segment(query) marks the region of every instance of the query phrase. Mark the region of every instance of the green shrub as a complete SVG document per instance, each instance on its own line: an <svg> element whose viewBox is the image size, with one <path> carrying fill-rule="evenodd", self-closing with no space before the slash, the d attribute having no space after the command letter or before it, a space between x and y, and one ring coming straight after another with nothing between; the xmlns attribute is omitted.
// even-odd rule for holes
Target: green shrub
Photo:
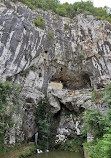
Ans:
<svg viewBox="0 0 111 158"><path fill-rule="evenodd" d="M67 140L64 144L63 142L60 147L61 150L70 151L78 152L82 150L81 145L83 143L83 139L81 138L76 138L78 139L74 138L76 139Z"/></svg>
<svg viewBox="0 0 111 158"><path fill-rule="evenodd" d="M61 16L66 16L67 13L66 8L65 8L61 5L59 5L56 9L56 13L60 15Z"/></svg>
<svg viewBox="0 0 111 158"><path fill-rule="evenodd" d="M69 24L64 24L64 28L65 30L69 30Z"/></svg>
<svg viewBox="0 0 111 158"><path fill-rule="evenodd" d="M52 31L50 29L48 32L48 36L49 40L54 40L54 35Z"/></svg>
<svg viewBox="0 0 111 158"><path fill-rule="evenodd" d="M93 90L92 95L92 102L95 102L95 104L101 104L103 98L104 96L104 92L105 94L104 90Z"/></svg>
<svg viewBox="0 0 111 158"><path fill-rule="evenodd" d="M105 101L109 104L107 105L111 106L111 83L109 84L105 87L105 95L104 93L105 97Z"/></svg>
<svg viewBox="0 0 111 158"><path fill-rule="evenodd" d="M95 136L93 137L98 138L102 136L104 132L104 128L106 125L106 117L103 115L97 110L92 110L90 109L84 112L84 117L83 117L85 121L84 127L86 131L86 132L90 132Z"/></svg>
<svg viewBox="0 0 111 158"><path fill-rule="evenodd" d="M36 153L36 146L32 145L34 146L29 147L23 151L21 152L20 156L17 157L21 158L27 158L25 157L30 156L35 153Z"/></svg>
<svg viewBox="0 0 111 158"><path fill-rule="evenodd" d="M103 115L99 113L101 112L97 113L96 111L90 111L86 114L85 119L86 122L88 126L86 126L86 129L88 129L88 131L95 132L97 134L98 132L98 135L96 135L96 139L92 142L88 143L84 143L85 148L88 148L88 155L92 158L111 158L111 151L110 153L111 149L111 121L110 123L111 117L111 110L109 107L109 111L106 116L103 116Z"/></svg>
<svg viewBox="0 0 111 158"><path fill-rule="evenodd" d="M79 62L80 62L84 59L85 55L84 51L80 51L77 55L77 57L76 57Z"/></svg>
<svg viewBox="0 0 111 158"><path fill-rule="evenodd" d="M38 17L38 18L34 20L34 22L35 26L41 28L41 29L45 29L45 19L44 21L43 17Z"/></svg>
<svg viewBox="0 0 111 158"><path fill-rule="evenodd" d="M103 135L104 136L100 139L99 139L96 141L92 143L89 143L88 146L89 150L88 154L89 154L91 158L103 158L101 157L106 158L111 158L111 151L110 153L111 149L111 129L110 127L107 131L107 133Z"/></svg>

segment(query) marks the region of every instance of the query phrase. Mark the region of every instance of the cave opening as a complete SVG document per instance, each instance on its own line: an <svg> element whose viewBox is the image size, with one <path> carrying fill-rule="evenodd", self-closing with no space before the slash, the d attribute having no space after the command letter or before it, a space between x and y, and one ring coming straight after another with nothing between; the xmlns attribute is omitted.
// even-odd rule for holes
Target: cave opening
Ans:
<svg viewBox="0 0 111 158"><path fill-rule="evenodd" d="M97 89L100 89L105 88L105 84L104 86L103 82L99 82L101 83L97 83Z"/></svg>
<svg viewBox="0 0 111 158"><path fill-rule="evenodd" d="M61 113L61 110L58 111L58 112L54 114L53 118L56 119L59 117L60 117Z"/></svg>
<svg viewBox="0 0 111 158"><path fill-rule="evenodd" d="M82 75L83 84L86 86L84 87L91 88L91 81L89 75L86 73Z"/></svg>
<svg viewBox="0 0 111 158"><path fill-rule="evenodd" d="M42 73L39 73L39 78L42 77Z"/></svg>
<svg viewBox="0 0 111 158"><path fill-rule="evenodd" d="M44 51L46 55L48 52L47 50Z"/></svg>
<svg viewBox="0 0 111 158"><path fill-rule="evenodd" d="M35 142L35 135L37 132L30 138L30 142Z"/></svg>
<svg viewBox="0 0 111 158"><path fill-rule="evenodd" d="M81 114L85 112L85 108L84 107L80 107L79 110L79 114Z"/></svg>
<svg viewBox="0 0 111 158"><path fill-rule="evenodd" d="M75 73L71 74L69 73L67 74L62 70L63 71L58 74L55 74L52 78L50 82L52 82L56 84L62 84L62 89L65 89L73 91L74 90L88 89L91 88L91 84L90 75L88 73L74 74Z"/></svg>

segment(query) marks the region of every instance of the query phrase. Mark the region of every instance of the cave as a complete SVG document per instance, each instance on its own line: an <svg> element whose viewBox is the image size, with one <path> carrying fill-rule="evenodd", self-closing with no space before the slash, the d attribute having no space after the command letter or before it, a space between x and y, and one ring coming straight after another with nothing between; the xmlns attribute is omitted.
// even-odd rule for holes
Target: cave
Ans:
<svg viewBox="0 0 111 158"><path fill-rule="evenodd" d="M84 107L80 107L79 110L79 114L83 113L84 111L85 113L85 108Z"/></svg>
<svg viewBox="0 0 111 158"><path fill-rule="evenodd" d="M53 118L56 119L59 117L60 117L61 113L61 110L58 111L58 112L54 114Z"/></svg>
<svg viewBox="0 0 111 158"><path fill-rule="evenodd" d="M34 142L35 144L35 136L36 132L32 137L27 140L30 142Z"/></svg>
<svg viewBox="0 0 111 158"><path fill-rule="evenodd" d="M46 55L48 52L47 50L43 52L45 52Z"/></svg>
<svg viewBox="0 0 111 158"><path fill-rule="evenodd" d="M86 73L82 75L83 82L86 87L89 88L91 87L91 81L89 75Z"/></svg>
<svg viewBox="0 0 111 158"><path fill-rule="evenodd" d="M29 98L31 97L27 98L26 99L26 103L34 103L34 102L33 98Z"/></svg>
<svg viewBox="0 0 111 158"><path fill-rule="evenodd" d="M55 74L55 76L54 74L50 82L57 83L62 83L63 87L63 89L72 90L76 90L87 89L91 88L91 84L90 75L88 73L84 72L83 72L79 74L73 73L75 72L69 72L68 70L68 72L62 68L62 72L60 67L60 72Z"/></svg>
<svg viewBox="0 0 111 158"><path fill-rule="evenodd" d="M105 85L101 82L99 83L97 83L97 89L100 89L105 88Z"/></svg>
<svg viewBox="0 0 111 158"><path fill-rule="evenodd" d="M12 80L12 76L8 76L6 77L6 81L7 81L11 82Z"/></svg>
<svg viewBox="0 0 111 158"><path fill-rule="evenodd" d="M42 77L42 73L39 73L39 77Z"/></svg>

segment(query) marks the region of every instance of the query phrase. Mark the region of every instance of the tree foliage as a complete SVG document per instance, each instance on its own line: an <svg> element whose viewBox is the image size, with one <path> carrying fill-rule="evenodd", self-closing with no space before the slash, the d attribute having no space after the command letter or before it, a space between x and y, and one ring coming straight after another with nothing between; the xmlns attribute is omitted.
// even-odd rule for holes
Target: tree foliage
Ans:
<svg viewBox="0 0 111 158"><path fill-rule="evenodd" d="M89 149L89 154L91 158L111 158L111 84L109 84L105 87L104 92L99 90L99 94L100 92L102 93L102 97L104 93L104 96L105 100L108 104L109 109L107 114L105 117L103 114L96 110L89 110L84 113L85 124L84 128L85 127L86 132L91 132L95 136L95 140L91 143L87 143L87 145ZM96 93L94 92L93 96L95 100L95 96L98 97L98 93L96 91Z"/></svg>
<svg viewBox="0 0 111 158"><path fill-rule="evenodd" d="M91 145L89 145L89 150L90 148L89 152L89 156L90 154L91 158L102 158L100 157L107 158L111 158L111 124L109 119L107 119L106 122L107 122L107 126L104 128L102 129L104 129L104 133L102 137L98 139L96 139L96 141ZM111 113L110 114L111 116Z"/></svg>
<svg viewBox="0 0 111 158"><path fill-rule="evenodd" d="M26 4L27 5L32 9L40 8L44 10L51 10L58 14L58 15L63 16L67 16L71 18L72 18L76 15L81 13L86 15L90 14L96 17L97 20L106 20L110 22L111 22L111 13L110 8L109 8L105 6L104 8L100 7L94 7L93 3L89 1L83 2L85 1L77 2L73 3L75 4L63 3L65 4L60 4L58 0L13 0L11 1L16 2L18 1Z"/></svg>
<svg viewBox="0 0 111 158"><path fill-rule="evenodd" d="M45 99L40 101L35 114L35 120L38 127L39 138L38 139L38 145L43 149L47 149L49 146L50 138L51 130L50 132L51 126L51 122L52 114L50 108L50 107L49 103L46 97Z"/></svg>
<svg viewBox="0 0 111 158"><path fill-rule="evenodd" d="M98 138L102 136L104 132L104 129L106 125L106 117L103 115L97 110L92 110L90 109L84 112L85 126L86 127L84 127L87 132L91 132L93 134L95 138Z"/></svg>
<svg viewBox="0 0 111 158"><path fill-rule="evenodd" d="M3 151L4 145L4 134L7 129L8 131L8 127L9 129L12 124L13 124L11 119L11 115L8 115L7 112L7 107L11 101L12 104L13 102L14 109L16 105L19 104L19 99L18 99L20 91L19 86L17 85L12 85L11 83L7 82L0 82L0 151L4 152Z"/></svg>

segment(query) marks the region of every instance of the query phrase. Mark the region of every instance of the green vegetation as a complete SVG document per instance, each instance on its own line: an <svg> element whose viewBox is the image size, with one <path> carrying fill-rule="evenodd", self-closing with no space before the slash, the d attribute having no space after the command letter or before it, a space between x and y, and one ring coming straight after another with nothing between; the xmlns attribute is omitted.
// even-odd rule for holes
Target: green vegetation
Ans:
<svg viewBox="0 0 111 158"><path fill-rule="evenodd" d="M93 142L89 143L85 143L84 146L89 148L89 149L88 153L91 158L102 158L100 157L106 158L110 158L111 156L111 151L110 153L111 149L111 122L110 124L111 116L111 109L108 114L106 115L108 116L103 116L99 111L99 117L96 111L90 112L90 116L92 116L92 112L93 113L96 113L96 115L93 115L94 116L93 119L89 119L92 120L93 124L91 123L92 126L91 127L93 131L93 133L95 136L95 140ZM90 123L90 121L88 121L87 124L89 127ZM88 116L87 120L89 118ZM95 122L96 126L94 124Z"/></svg>
<svg viewBox="0 0 111 158"><path fill-rule="evenodd" d="M90 109L84 112L85 125L84 123L84 130L82 131L86 130L86 133L89 132L93 134L94 138L98 138L102 136L104 132L104 128L106 125L106 117L99 112L100 111L94 110L90 110Z"/></svg>
<svg viewBox="0 0 111 158"><path fill-rule="evenodd" d="M31 146L22 151L21 154L16 158L25 158L32 155L32 154L36 153L36 146L32 145L34 146Z"/></svg>
<svg viewBox="0 0 111 158"><path fill-rule="evenodd" d="M93 134L94 138L94 141L90 143L84 143L84 147L89 149L88 152L88 156L89 154L90 158L102 158L100 157L107 158L111 158L111 84L110 84L106 86L104 90L94 91L92 95L92 96L94 100L99 98L99 100L103 97L105 98L109 106L109 113L108 111L107 115L103 115L103 114L96 110L87 110L84 114L85 123L83 132L85 133L89 132Z"/></svg>
<svg viewBox="0 0 111 158"><path fill-rule="evenodd" d="M18 1L24 3L30 7L32 9L40 8L44 10L51 10L57 14L61 16L66 16L72 18L76 15L82 13L86 15L92 14L91 15L95 16L96 20L106 20L110 22L111 22L111 13L109 12L109 8L107 7L103 7L105 8L100 7L98 8L93 6L93 3L89 1L85 2L81 1L82 2L76 2L73 4L63 3L65 4L60 4L58 0L39 0L41 1L37 0L13 0L11 1L16 2Z"/></svg>
<svg viewBox="0 0 111 158"><path fill-rule="evenodd" d="M50 10L55 11L57 7L58 3L58 1L56 0L11 0L14 2L21 2L27 5L29 6L27 7L30 7L32 9L40 8L44 10Z"/></svg>
<svg viewBox="0 0 111 158"><path fill-rule="evenodd" d="M105 100L108 104L110 108L111 106L111 83L109 84L105 87L105 94L104 92L105 98Z"/></svg>
<svg viewBox="0 0 111 158"><path fill-rule="evenodd" d="M52 31L50 29L48 32L48 36L49 40L54 40L54 35Z"/></svg>
<svg viewBox="0 0 111 158"><path fill-rule="evenodd" d="M45 149L49 148L50 136L51 138L50 134L51 136L51 121L52 115L51 110L49 105L50 105L47 99L47 98L45 99L40 102L38 107L37 108L35 116L37 118L35 119L38 127L39 134L38 145L41 147L39 148Z"/></svg>
<svg viewBox="0 0 111 158"><path fill-rule="evenodd" d="M35 26L40 28L43 29L45 28L45 19L44 21L43 17L38 17L38 18L34 20L34 22Z"/></svg>
<svg viewBox="0 0 111 158"><path fill-rule="evenodd" d="M3 152L5 147L4 146L4 135L5 131L9 129L13 124L12 120L11 119L12 114L11 116L12 112L13 114L13 109L15 112L15 107L19 108L18 107L18 106L20 103L19 99L17 98L19 98L19 94L20 90L18 85L12 85L11 83L7 82L0 82L0 153ZM7 111L7 107L10 103L13 103L14 110L13 108L10 113L10 111Z"/></svg>
<svg viewBox="0 0 111 158"><path fill-rule="evenodd" d="M101 104L103 98L103 101L108 103L109 107L111 104L111 83L109 84L103 89L93 90L92 95L92 102L95 102L95 104Z"/></svg>
<svg viewBox="0 0 111 158"><path fill-rule="evenodd" d="M60 146L60 149L63 150L68 151L72 151L77 152L82 151L81 144L83 143L83 139L81 138L76 138L74 139L68 140Z"/></svg>
<svg viewBox="0 0 111 158"><path fill-rule="evenodd" d="M77 60L80 62L84 59L85 55L84 51L80 51L77 56Z"/></svg>
<svg viewBox="0 0 111 158"><path fill-rule="evenodd" d="M104 89L102 90L93 90L92 95L92 102L95 102L95 104L100 104L102 100L102 97L104 97L104 93L105 93Z"/></svg>
<svg viewBox="0 0 111 158"><path fill-rule="evenodd" d="M69 30L69 24L64 24L64 28L65 30Z"/></svg>

